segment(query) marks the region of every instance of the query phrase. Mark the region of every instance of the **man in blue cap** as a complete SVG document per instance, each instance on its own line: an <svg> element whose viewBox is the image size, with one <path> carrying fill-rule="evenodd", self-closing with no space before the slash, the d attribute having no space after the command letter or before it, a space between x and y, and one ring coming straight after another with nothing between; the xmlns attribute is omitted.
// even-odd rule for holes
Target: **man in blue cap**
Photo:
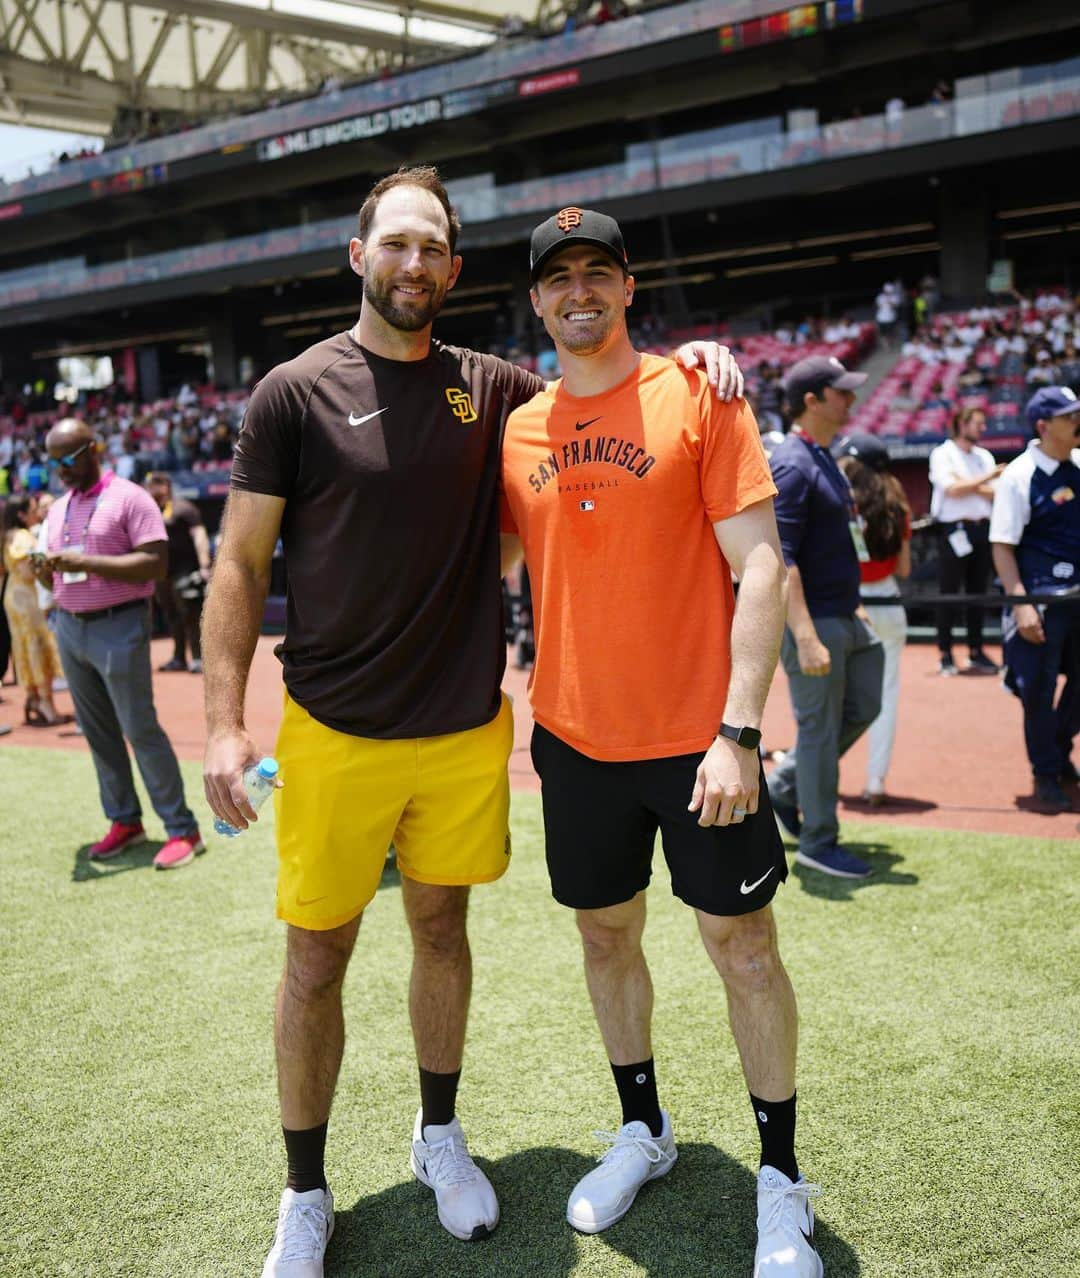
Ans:
<svg viewBox="0 0 1080 1278"><path fill-rule="evenodd" d="M1005 614L1003 654L1007 668L1006 685L1019 696L1023 704L1025 743L1034 776L1035 796L1041 807L1052 812L1073 811L1073 804L1062 783L1075 783L1078 774L1071 760L1072 742L1080 728L1080 400L1070 388L1054 386L1039 389L1028 402L1025 415L1035 436L1024 453L1007 466L995 491L990 533L995 568L1007 595L1055 596L1055 602L1044 605L1016 604ZM1063 673L1066 681L1055 703L1058 679Z"/></svg>

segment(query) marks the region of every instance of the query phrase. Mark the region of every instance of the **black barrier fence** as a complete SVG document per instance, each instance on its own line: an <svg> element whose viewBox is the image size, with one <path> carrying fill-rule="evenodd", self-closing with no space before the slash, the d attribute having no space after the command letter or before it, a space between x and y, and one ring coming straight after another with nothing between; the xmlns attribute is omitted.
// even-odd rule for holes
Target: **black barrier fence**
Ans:
<svg viewBox="0 0 1080 1278"><path fill-rule="evenodd" d="M1080 605L1080 587L1063 593L1048 595L1007 595L1000 593L991 593L982 595L954 594L923 594L910 598L901 593L889 596L861 596L861 603L866 606L904 604L912 604L922 608L931 608L941 606L960 606L999 609L1024 604L1030 604L1038 606Z"/></svg>

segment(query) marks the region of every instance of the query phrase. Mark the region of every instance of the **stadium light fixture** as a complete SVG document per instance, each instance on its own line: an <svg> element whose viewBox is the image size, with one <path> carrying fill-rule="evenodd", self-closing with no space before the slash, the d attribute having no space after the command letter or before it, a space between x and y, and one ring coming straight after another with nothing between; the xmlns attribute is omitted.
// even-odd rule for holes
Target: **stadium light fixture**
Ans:
<svg viewBox="0 0 1080 1278"><path fill-rule="evenodd" d="M1004 241L1008 241L1047 237L1064 233L1066 227L1059 225L1050 227L1036 228L1002 233L1000 238Z"/></svg>
<svg viewBox="0 0 1080 1278"><path fill-rule="evenodd" d="M811 258L797 259L791 261L727 269L724 273L726 278L735 278L796 270L802 270L839 264L840 259L836 254Z"/></svg>
<svg viewBox="0 0 1080 1278"><path fill-rule="evenodd" d="M406 18L403 14L351 3L347 0L239 0L240 4L306 19L377 31L406 38L410 34L418 39L435 43L465 47L479 47L492 43L495 38L492 33L464 25L411 15Z"/></svg>
<svg viewBox="0 0 1080 1278"><path fill-rule="evenodd" d="M30 356L34 359L59 358L70 356L90 355L136 346L152 344L167 341L179 341L205 339L206 333L204 329L195 328L163 332L145 333L114 339L75 343L67 343L59 347L32 351Z"/></svg>
<svg viewBox="0 0 1080 1278"><path fill-rule="evenodd" d="M922 222L869 230L858 231L804 238L795 241L799 248L819 247L856 241L908 234L923 233L934 230L934 224L927 222Z"/></svg>
<svg viewBox="0 0 1080 1278"><path fill-rule="evenodd" d="M711 272L703 272L693 274L679 275L642 282L635 282L635 293L675 285L694 285L711 282L715 279L715 274Z"/></svg>
<svg viewBox="0 0 1080 1278"><path fill-rule="evenodd" d="M940 251L942 245L937 241L927 241L915 244L899 246L854 252L850 255L851 261L862 261L892 257L927 253Z"/></svg>
<svg viewBox="0 0 1080 1278"><path fill-rule="evenodd" d="M1052 204L1005 210L1000 211L996 216L1000 219L1010 219L1050 213L1055 213L1080 209L1080 200Z"/></svg>

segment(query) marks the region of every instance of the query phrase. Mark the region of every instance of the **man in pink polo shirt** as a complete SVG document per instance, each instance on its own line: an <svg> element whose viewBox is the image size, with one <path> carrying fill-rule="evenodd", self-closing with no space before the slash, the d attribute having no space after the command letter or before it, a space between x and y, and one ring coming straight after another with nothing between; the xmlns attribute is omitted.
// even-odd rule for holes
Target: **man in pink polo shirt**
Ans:
<svg viewBox="0 0 1080 1278"><path fill-rule="evenodd" d="M103 810L112 823L107 835L87 852L91 860L105 860L146 839L125 738L130 742L154 808L169 836L153 860L159 870L187 865L204 848L194 815L187 806L176 756L156 717L151 683L149 602L155 581L166 576L167 540L161 513L146 490L109 472L102 474L97 443L89 426L73 417L59 422L47 436L48 463L70 491L50 508L48 519L48 554L38 573L43 585L53 588L57 612L56 638L77 717L92 752Z"/></svg>

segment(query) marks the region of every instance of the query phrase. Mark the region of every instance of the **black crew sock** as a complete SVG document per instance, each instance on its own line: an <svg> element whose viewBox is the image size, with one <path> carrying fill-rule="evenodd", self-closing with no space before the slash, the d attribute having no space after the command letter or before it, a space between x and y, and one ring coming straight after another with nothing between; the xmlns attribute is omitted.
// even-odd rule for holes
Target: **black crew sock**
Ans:
<svg viewBox="0 0 1080 1278"><path fill-rule="evenodd" d="M750 1094L750 1098L754 1109L761 1145L761 1165L770 1165L789 1177L794 1183L799 1175L794 1146L796 1119L796 1094L786 1101L767 1102Z"/></svg>
<svg viewBox="0 0 1080 1278"><path fill-rule="evenodd" d="M455 1116L457 1090L461 1074L460 1069L451 1073L437 1073L420 1068L419 1072L422 1110L421 1129L431 1125L448 1125Z"/></svg>
<svg viewBox="0 0 1080 1278"><path fill-rule="evenodd" d="M646 1122L653 1137L660 1137L663 1127L663 1121L658 1101L654 1062L652 1057L646 1061L627 1065L611 1065L622 1108L622 1125L635 1121Z"/></svg>
<svg viewBox="0 0 1080 1278"><path fill-rule="evenodd" d="M316 1127L300 1130L282 1129L286 1147L288 1164L287 1187L301 1194L316 1189L326 1190L327 1186L324 1170L324 1158L328 1121Z"/></svg>

